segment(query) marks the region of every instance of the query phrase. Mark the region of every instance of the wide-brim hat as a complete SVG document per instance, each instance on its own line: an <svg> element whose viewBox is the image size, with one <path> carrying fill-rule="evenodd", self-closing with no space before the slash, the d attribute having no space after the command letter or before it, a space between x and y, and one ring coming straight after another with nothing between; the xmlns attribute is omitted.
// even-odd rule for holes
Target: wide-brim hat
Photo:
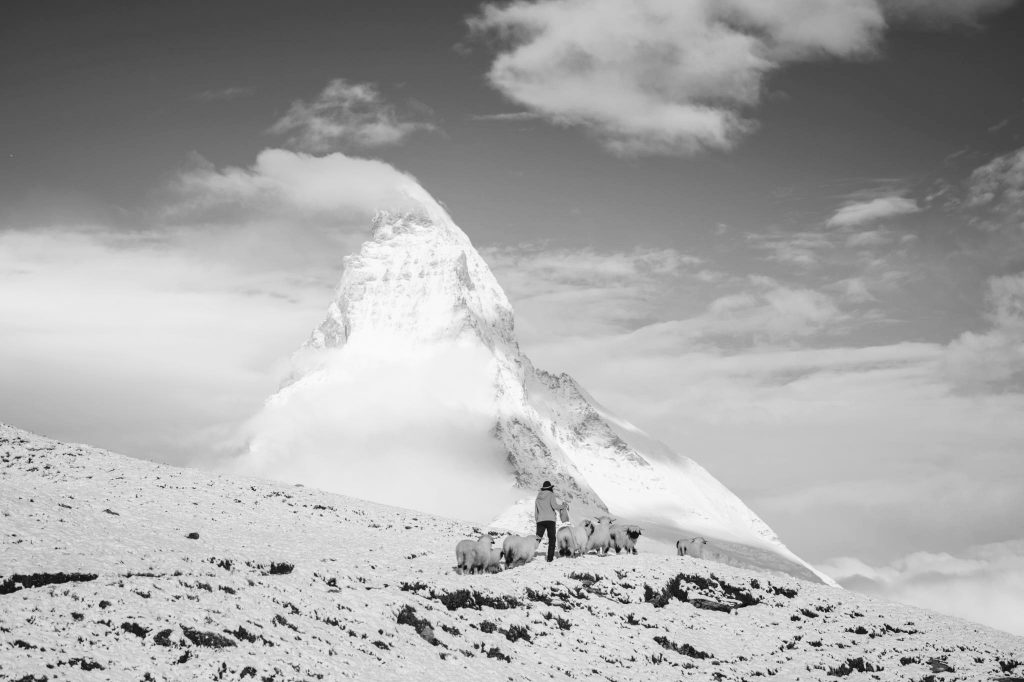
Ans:
<svg viewBox="0 0 1024 682"><path fill-rule="evenodd" d="M553 486L551 482L549 481L544 481L542 487L541 485L541 490L553 490Z"/></svg>

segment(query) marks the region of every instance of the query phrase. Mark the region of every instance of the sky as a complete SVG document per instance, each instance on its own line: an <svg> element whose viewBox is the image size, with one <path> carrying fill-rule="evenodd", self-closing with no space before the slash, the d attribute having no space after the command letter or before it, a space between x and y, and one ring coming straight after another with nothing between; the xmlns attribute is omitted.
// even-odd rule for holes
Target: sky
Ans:
<svg viewBox="0 0 1024 682"><path fill-rule="evenodd" d="M605 405L708 468L769 523L790 548L855 589L945 610L1024 634L1024 494L1024 109L1024 4L1010 0L537 0L530 2L93 2L8 2L0 33L0 420L51 436L174 464L207 464L237 448L238 428L276 388L288 358L321 319L340 275L342 258L365 240L372 210L394 201L394 186L411 175L444 204L487 259L516 309L520 343L539 368L569 372Z"/></svg>

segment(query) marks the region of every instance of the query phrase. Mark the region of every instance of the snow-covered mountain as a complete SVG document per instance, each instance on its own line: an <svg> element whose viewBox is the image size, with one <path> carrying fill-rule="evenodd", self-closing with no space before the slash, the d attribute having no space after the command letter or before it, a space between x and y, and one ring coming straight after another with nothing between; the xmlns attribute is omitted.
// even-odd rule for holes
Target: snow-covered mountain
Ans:
<svg viewBox="0 0 1024 682"><path fill-rule="evenodd" d="M550 680L755 680L979 680L1024 681L1024 638L909 606L888 603L832 587L696 559L648 553L646 537L640 537L639 554L538 561L493 575L455 575L454 544L479 532L472 524L306 488L169 467L80 445L67 445L0 424L0 680L265 680Z"/></svg>
<svg viewBox="0 0 1024 682"><path fill-rule="evenodd" d="M575 517L605 513L643 525L650 536L671 546L677 537L699 535L715 538L722 558L827 580L786 548L767 525L736 496L691 459L676 453L602 407L571 376L538 370L518 347L511 304L483 259L441 206L415 187L421 209L409 212L381 212L374 218L371 237L357 254L347 258L339 289L325 319L296 357L292 377L253 421L249 452L241 459L241 471L432 512L492 521L495 526L525 531L531 527L534 493L545 479L554 482L559 495L569 500Z"/></svg>

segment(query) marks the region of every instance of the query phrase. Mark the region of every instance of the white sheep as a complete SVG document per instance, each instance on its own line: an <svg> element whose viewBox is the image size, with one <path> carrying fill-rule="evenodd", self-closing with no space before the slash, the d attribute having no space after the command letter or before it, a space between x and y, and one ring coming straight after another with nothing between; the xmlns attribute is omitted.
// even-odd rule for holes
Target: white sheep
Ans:
<svg viewBox="0 0 1024 682"><path fill-rule="evenodd" d="M496 573L502 571L501 563L503 556L503 548L492 548L488 562L484 569L485 573Z"/></svg>
<svg viewBox="0 0 1024 682"><path fill-rule="evenodd" d="M483 572L490 561L493 539L490 535L482 535L477 541L469 540L461 540L456 547L456 572L460 574Z"/></svg>
<svg viewBox="0 0 1024 682"><path fill-rule="evenodd" d="M611 541L610 530L615 520L606 516L597 519L593 530L586 541L584 553L588 553L591 551L596 551L602 555L606 555L611 546Z"/></svg>
<svg viewBox="0 0 1024 682"><path fill-rule="evenodd" d="M505 538L502 549L502 553L504 557L506 570L516 566L521 566L533 560L538 546L543 536L517 536L513 535Z"/></svg>
<svg viewBox="0 0 1024 682"><path fill-rule="evenodd" d="M560 528L556 534L556 545L559 556L569 556L576 557L582 555L585 546L589 536L593 531L595 525L588 519L584 519L580 526L571 526L567 525Z"/></svg>
<svg viewBox="0 0 1024 682"><path fill-rule="evenodd" d="M629 554L638 554L635 545L637 540L642 533L642 529L638 526L617 524L610 527L610 532L611 544L617 555L621 550L625 550Z"/></svg>
<svg viewBox="0 0 1024 682"><path fill-rule="evenodd" d="M699 559L705 559L705 552L704 548L707 544L707 540L702 537L695 537L693 538L677 540L676 546L678 556L692 556Z"/></svg>

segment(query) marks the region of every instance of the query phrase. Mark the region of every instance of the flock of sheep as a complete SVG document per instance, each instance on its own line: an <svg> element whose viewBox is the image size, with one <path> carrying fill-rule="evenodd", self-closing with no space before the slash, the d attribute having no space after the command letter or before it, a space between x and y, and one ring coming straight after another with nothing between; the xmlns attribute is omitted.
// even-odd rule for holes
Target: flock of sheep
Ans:
<svg viewBox="0 0 1024 682"><path fill-rule="evenodd" d="M495 546L495 537L490 534L484 534L478 540L464 539L456 545L456 572L460 574L496 573L502 570L502 561L505 569L521 566L533 560L543 537L534 535L521 536L511 535L505 537L500 547ZM586 519L578 526L564 525L556 533L556 551L559 556L577 557L590 552L594 552L603 556L613 549L617 554L624 550L629 554L637 554L636 543L643 530L635 525L616 524L616 520L604 515L594 520ZM704 558L704 546L708 543L703 537L680 539L676 544L677 554Z"/></svg>

